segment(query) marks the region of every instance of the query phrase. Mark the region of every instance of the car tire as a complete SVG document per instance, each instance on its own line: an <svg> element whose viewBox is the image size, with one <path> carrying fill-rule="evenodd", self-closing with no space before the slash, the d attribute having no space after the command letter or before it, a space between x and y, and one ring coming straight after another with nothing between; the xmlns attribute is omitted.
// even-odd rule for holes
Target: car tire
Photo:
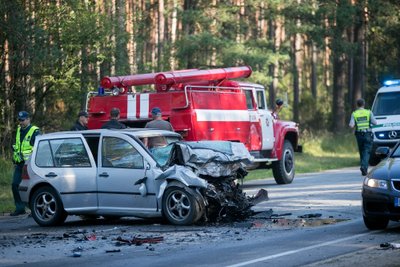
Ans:
<svg viewBox="0 0 400 267"><path fill-rule="evenodd" d="M387 226L389 222L389 220L388 218L376 217L363 216L364 223L367 228L371 230L378 230L385 229Z"/></svg>
<svg viewBox="0 0 400 267"><path fill-rule="evenodd" d="M190 225L194 223L201 217L199 213L201 212L199 204L196 199L192 194L191 190L186 187L170 186L165 191L163 195L162 208L164 217L172 224L177 225Z"/></svg>
<svg viewBox="0 0 400 267"><path fill-rule="evenodd" d="M46 186L40 188L34 192L30 200L30 207L32 216L36 222L41 226L50 226L59 225L63 223L67 217L67 213L64 209L62 202L55 190L51 186Z"/></svg>
<svg viewBox="0 0 400 267"><path fill-rule="evenodd" d="M290 141L285 139L282 151L282 155L281 160L272 163L272 167L273 175L277 184L287 184L292 183L295 173L294 150L292 145Z"/></svg>

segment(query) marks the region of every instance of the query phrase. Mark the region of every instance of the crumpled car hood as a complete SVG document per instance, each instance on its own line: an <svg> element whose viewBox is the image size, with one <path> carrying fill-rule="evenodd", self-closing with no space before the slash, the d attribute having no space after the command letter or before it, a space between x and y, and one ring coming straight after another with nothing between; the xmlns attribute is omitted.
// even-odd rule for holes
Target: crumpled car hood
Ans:
<svg viewBox="0 0 400 267"><path fill-rule="evenodd" d="M244 169L246 164L250 164L253 158L242 143L236 143L225 141L200 141L196 142L176 142L171 152L169 163L169 165L173 164L177 164L191 167L196 174L200 176L219 177L236 176L239 169Z"/></svg>

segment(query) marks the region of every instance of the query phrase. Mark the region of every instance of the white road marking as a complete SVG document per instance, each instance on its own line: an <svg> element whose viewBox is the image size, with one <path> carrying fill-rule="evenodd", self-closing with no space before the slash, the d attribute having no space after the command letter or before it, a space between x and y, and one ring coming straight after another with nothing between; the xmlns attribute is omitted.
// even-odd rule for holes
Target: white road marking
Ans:
<svg viewBox="0 0 400 267"><path fill-rule="evenodd" d="M380 231L372 231L370 232L356 235L343 238L330 241L310 246L295 250L288 251L268 256L259 258L252 260L239 263L233 265L229 265L225 267L235 267L244 266L272 259L278 258L284 256L293 254L325 246L327 246L345 241L358 238L363 236L370 235Z"/></svg>

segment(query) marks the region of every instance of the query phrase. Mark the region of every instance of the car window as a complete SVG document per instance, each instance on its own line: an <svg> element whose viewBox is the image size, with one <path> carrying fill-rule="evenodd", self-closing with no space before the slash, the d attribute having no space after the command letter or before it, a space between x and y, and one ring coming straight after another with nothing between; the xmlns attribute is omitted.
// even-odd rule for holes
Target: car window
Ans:
<svg viewBox="0 0 400 267"><path fill-rule="evenodd" d="M254 108L253 102L252 91L250 90L244 90L245 95L246 97L246 101L247 109L249 110L253 110Z"/></svg>
<svg viewBox="0 0 400 267"><path fill-rule="evenodd" d="M256 91L257 101L258 109L266 109L264 94L264 91L258 90Z"/></svg>
<svg viewBox="0 0 400 267"><path fill-rule="evenodd" d="M39 142L36 157L36 165L40 167L91 167L90 160L84 145L80 138L69 138L65 139L44 140Z"/></svg>
<svg viewBox="0 0 400 267"><path fill-rule="evenodd" d="M142 156L130 143L125 140L119 138L113 137L104 137L102 144L102 166L105 167L121 168L140 169L144 169L144 161Z"/></svg>

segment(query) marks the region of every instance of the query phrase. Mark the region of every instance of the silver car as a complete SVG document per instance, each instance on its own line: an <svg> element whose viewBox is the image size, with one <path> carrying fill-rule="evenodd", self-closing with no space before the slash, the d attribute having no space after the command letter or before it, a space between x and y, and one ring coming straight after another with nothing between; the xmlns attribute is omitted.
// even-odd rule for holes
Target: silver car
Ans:
<svg viewBox="0 0 400 267"><path fill-rule="evenodd" d="M141 129L110 130L100 129L78 132L61 132L41 135L36 138L33 154L24 167L27 173L19 186L21 198L31 209L34 220L41 226L48 226L62 224L68 215L78 215L101 216L105 218L115 218L130 216L146 218L155 217L165 217L171 224L182 225L193 224L201 219L208 220L227 213L234 215L248 215L251 204L235 183L236 179L247 175L244 165L251 157L243 144L221 141L189 142L180 142L180 135L169 131ZM145 147L144 143L158 145ZM150 141L157 138L156 142Z"/></svg>

